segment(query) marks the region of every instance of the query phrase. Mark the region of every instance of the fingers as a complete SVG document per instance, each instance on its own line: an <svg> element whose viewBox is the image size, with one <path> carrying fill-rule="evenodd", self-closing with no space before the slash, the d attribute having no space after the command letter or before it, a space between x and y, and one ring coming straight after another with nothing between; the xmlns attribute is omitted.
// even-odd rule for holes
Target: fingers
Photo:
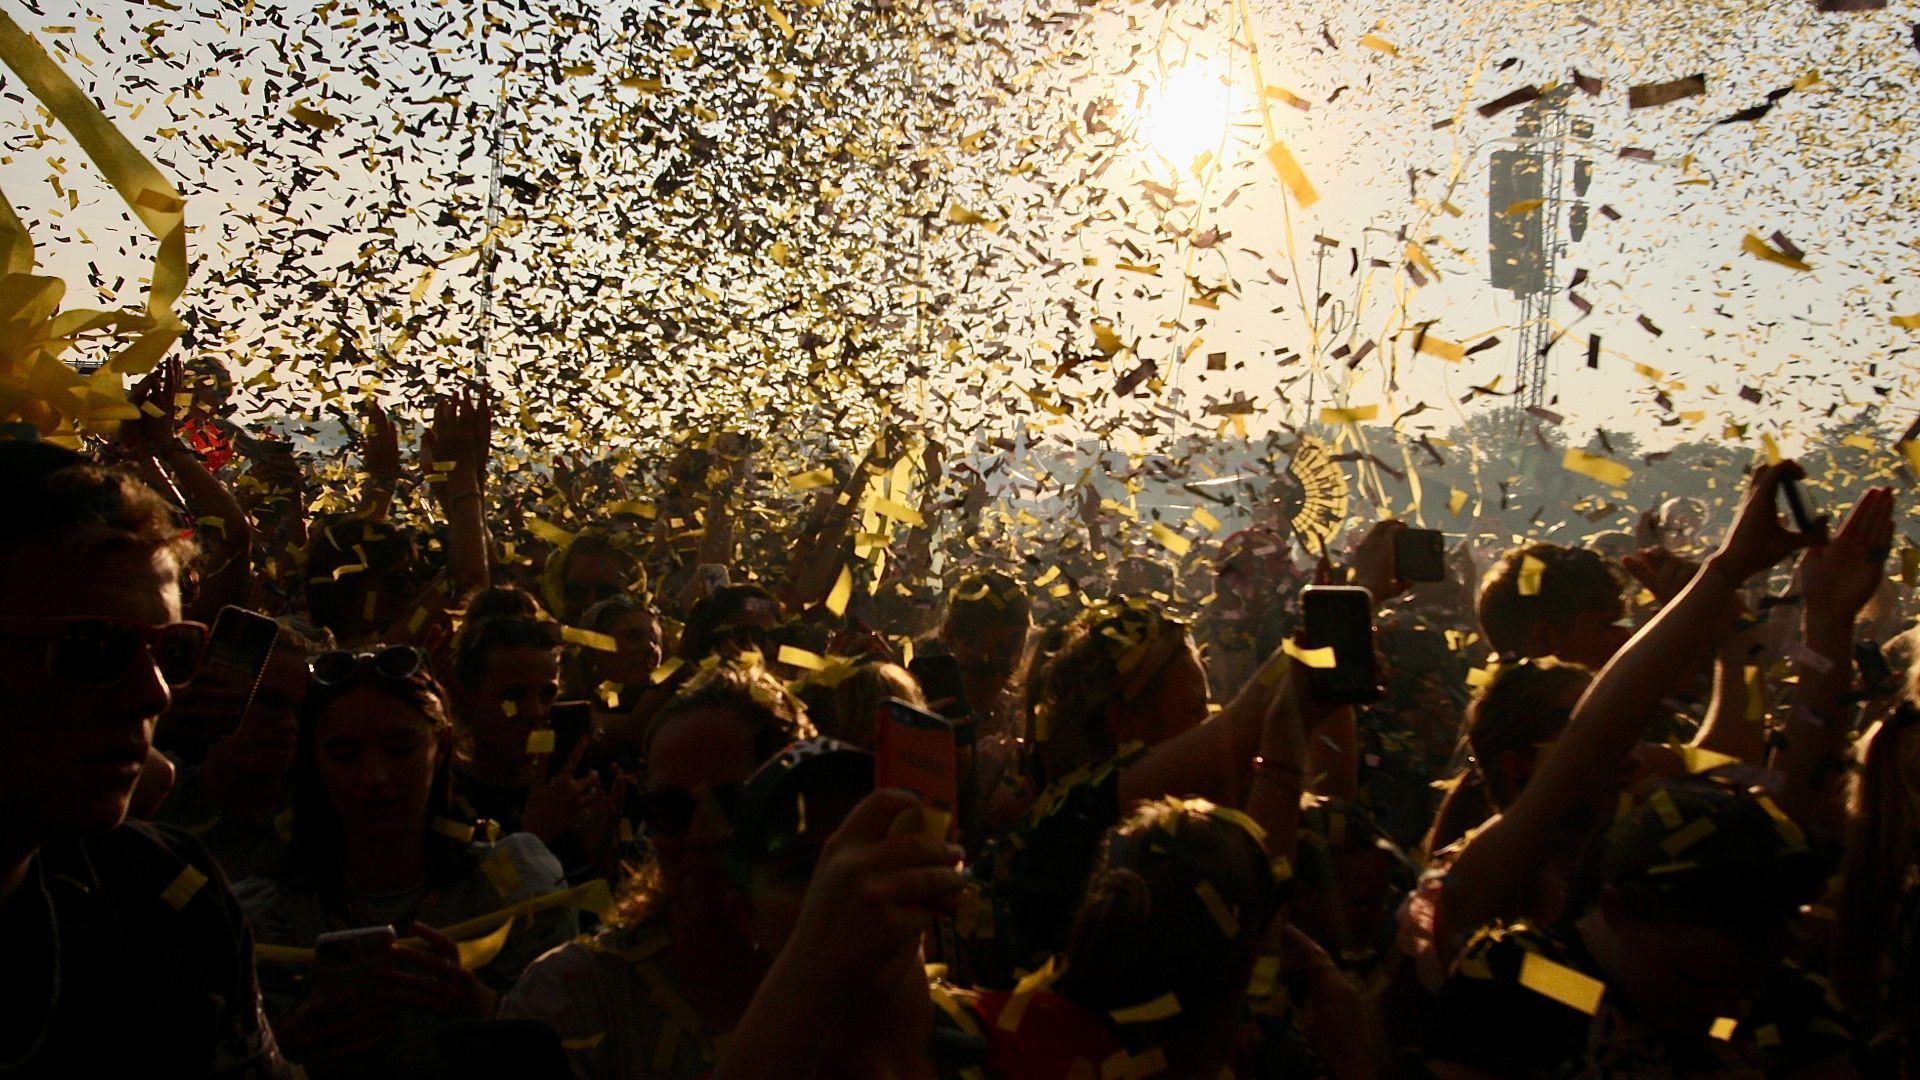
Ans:
<svg viewBox="0 0 1920 1080"><path fill-rule="evenodd" d="M419 937L443 958L450 959L456 966L459 961L458 945L451 938L423 922L416 920L411 924L410 929L413 934Z"/></svg>
<svg viewBox="0 0 1920 1080"><path fill-rule="evenodd" d="M878 789L863 798L852 810L828 842L829 849L852 842L886 839L895 819L903 812L919 807L920 801L910 793L899 789Z"/></svg>
<svg viewBox="0 0 1920 1080"><path fill-rule="evenodd" d="M576 741L566 760L564 769L565 775L570 777L576 774L589 743L589 738L582 737Z"/></svg>

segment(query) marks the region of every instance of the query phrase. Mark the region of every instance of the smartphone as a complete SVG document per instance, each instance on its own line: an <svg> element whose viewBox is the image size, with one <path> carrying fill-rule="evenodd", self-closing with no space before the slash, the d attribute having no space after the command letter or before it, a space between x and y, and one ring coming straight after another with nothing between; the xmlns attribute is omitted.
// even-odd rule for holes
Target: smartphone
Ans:
<svg viewBox="0 0 1920 1080"><path fill-rule="evenodd" d="M1804 534L1815 531L1819 516L1819 508L1807 490L1796 480L1782 477L1778 483L1779 499L1796 531Z"/></svg>
<svg viewBox="0 0 1920 1080"><path fill-rule="evenodd" d="M875 766L875 788L900 788L913 792L932 815L942 837L951 837L958 803L958 753L953 724L944 717L891 698L881 706L877 726Z"/></svg>
<svg viewBox="0 0 1920 1080"><path fill-rule="evenodd" d="M279 626L274 620L262 614L228 604L220 610L211 629L196 677L211 673L247 687L245 700L224 733L231 734L251 704L279 633Z"/></svg>
<svg viewBox="0 0 1920 1080"><path fill-rule="evenodd" d="M584 701L555 702L549 709L549 721L554 734L554 748L548 759L549 778L563 769L581 740L590 737L592 728L592 704ZM575 772L576 779L592 771L593 764L586 759L592 755L590 749Z"/></svg>
<svg viewBox="0 0 1920 1080"><path fill-rule="evenodd" d="M317 975L321 979L359 981L368 980L383 972L390 963L390 954L399 936L392 926L376 926L323 933L315 940L314 949Z"/></svg>
<svg viewBox="0 0 1920 1080"><path fill-rule="evenodd" d="M1438 530L1406 528L1398 531L1394 537L1394 556L1395 576L1404 582L1415 583L1445 581L1447 576L1445 536Z"/></svg>
<svg viewBox="0 0 1920 1080"><path fill-rule="evenodd" d="M971 716L971 709L965 693L961 670L957 660L949 655L914 656L909 665L909 670L919 684L930 709L957 724L966 724Z"/></svg>
<svg viewBox="0 0 1920 1080"><path fill-rule="evenodd" d="M1335 662L1334 667L1311 669L1311 691L1314 698L1328 703L1357 704L1375 701L1380 695L1373 640L1373 598L1366 588L1355 586L1316 586L1307 586L1301 593L1302 618L1301 627L1302 645L1309 649L1333 647Z"/></svg>

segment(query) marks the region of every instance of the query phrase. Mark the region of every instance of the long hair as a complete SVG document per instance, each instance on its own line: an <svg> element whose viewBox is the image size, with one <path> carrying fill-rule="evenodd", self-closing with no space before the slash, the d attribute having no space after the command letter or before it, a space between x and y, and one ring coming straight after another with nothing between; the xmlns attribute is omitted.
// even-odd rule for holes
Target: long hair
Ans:
<svg viewBox="0 0 1920 1080"><path fill-rule="evenodd" d="M318 731L332 708L350 693L362 689L376 691L415 709L441 742L421 831L428 881L438 884L458 878L469 867L468 843L452 838L434 827L450 813L453 757L450 719L444 692L426 669L403 681L384 678L363 667L350 679L336 687L312 683L299 711L299 725L292 788L292 827L281 875L295 886L329 896L343 889L346 840L343 824L322 783L318 767Z"/></svg>
<svg viewBox="0 0 1920 1080"><path fill-rule="evenodd" d="M1042 787L1081 766L1114 756L1118 749L1107 726L1106 708L1116 700L1131 700L1145 695L1173 654L1187 639L1184 625L1168 616L1159 605L1146 600L1120 598L1097 603L1070 626L1057 651L1048 659L1036 682L1030 681L1029 723L1030 767L1037 787Z"/></svg>

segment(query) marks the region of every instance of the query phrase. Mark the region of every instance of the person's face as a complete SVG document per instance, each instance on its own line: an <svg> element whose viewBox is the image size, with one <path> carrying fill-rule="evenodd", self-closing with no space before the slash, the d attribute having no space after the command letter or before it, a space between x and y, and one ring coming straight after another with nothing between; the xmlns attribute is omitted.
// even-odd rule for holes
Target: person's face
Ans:
<svg viewBox="0 0 1920 1080"><path fill-rule="evenodd" d="M1643 923L1618 910L1617 904L1602 904L1609 931L1616 937L1618 966L1613 979L1637 1015L1661 1030L1703 1035L1717 1018L1740 1019L1747 1000L1761 989L1770 973L1779 965L1785 940L1784 927L1775 940L1755 944L1713 927Z"/></svg>
<svg viewBox="0 0 1920 1080"><path fill-rule="evenodd" d="M1551 654L1560 659L1580 664L1598 672L1631 637L1631 629L1621 624L1625 614L1623 601L1612 605L1584 609L1573 613L1563 626L1552 629Z"/></svg>
<svg viewBox="0 0 1920 1080"><path fill-rule="evenodd" d="M968 635L945 637L948 650L960 668L971 704L982 705L1004 688L1015 672L1028 635L1028 625L1023 621L989 626Z"/></svg>
<svg viewBox="0 0 1920 1080"><path fill-rule="evenodd" d="M475 754L491 762L517 762L526 759L528 736L534 731L550 727L549 712L559 693L559 665L556 650L537 645L497 647L488 654L486 668L478 684L462 695L466 713L464 718L473 733Z"/></svg>
<svg viewBox="0 0 1920 1080"><path fill-rule="evenodd" d="M629 568L623 560L602 552L574 553L568 560L562 586L566 607L565 616L568 623L576 623L592 604L626 592Z"/></svg>
<svg viewBox="0 0 1920 1080"><path fill-rule="evenodd" d="M7 689L0 703L0 768L7 770L0 786L0 827L34 841L112 828L123 819L149 747L155 720L169 706L169 688L150 653L140 652L124 676L106 687L76 687L54 681L47 672L45 639L0 636L0 685ZM89 556L83 572L76 572L70 555L51 543L12 548L0 562L0 613L23 618L97 616L156 626L180 620L178 569L171 555L111 549Z"/></svg>
<svg viewBox="0 0 1920 1080"><path fill-rule="evenodd" d="M757 767L752 731L732 711L710 707L671 717L655 731L647 757L647 784L650 789L711 790L743 784ZM705 896L718 900L730 888L720 857L727 835L727 824L710 812L697 812L682 835L651 835L668 897L685 901L692 896Z"/></svg>
<svg viewBox="0 0 1920 1080"><path fill-rule="evenodd" d="M621 616L608 630L615 641L618 651L612 654L596 653L598 674L603 681L612 681L627 687L644 687L653 671L657 669L662 659L662 649L658 622L652 614L644 610L635 610Z"/></svg>
<svg viewBox="0 0 1920 1080"><path fill-rule="evenodd" d="M446 748L444 736L437 732L432 721L416 707L373 688L361 687L350 691L328 706L314 733L315 762L322 786L348 837L372 839L418 834L425 824L435 769Z"/></svg>

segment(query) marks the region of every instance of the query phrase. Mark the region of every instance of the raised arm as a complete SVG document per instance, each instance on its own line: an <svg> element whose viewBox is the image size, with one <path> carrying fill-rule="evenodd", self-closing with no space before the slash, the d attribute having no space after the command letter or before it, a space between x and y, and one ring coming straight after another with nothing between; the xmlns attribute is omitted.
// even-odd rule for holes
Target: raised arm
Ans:
<svg viewBox="0 0 1920 1080"><path fill-rule="evenodd" d="M488 529L485 514L485 477L490 449L490 398L477 387L470 387L455 395L436 397L431 426L423 438L421 452L429 484L449 524L448 570L457 596L489 584Z"/></svg>
<svg viewBox="0 0 1920 1080"><path fill-rule="evenodd" d="M1556 853L1555 826L1568 812L1604 796L1678 678L1701 668L1724 640L1740 611L1739 588L1751 577L1803 547L1825 540L1823 534L1799 534L1781 527L1775 508L1776 487L1783 476L1802 477L1798 464L1785 462L1756 469L1728 537L1679 595L1623 647L1599 674L1577 705L1567 727L1511 807L1471 840L1447 876L1441 936L1466 931L1513 912L1515 901Z"/></svg>
<svg viewBox="0 0 1920 1080"><path fill-rule="evenodd" d="M1783 743L1772 764L1784 774L1783 804L1798 817L1807 819L1838 796L1845 769L1840 767L1851 736L1845 705L1854 683L1853 640L1857 617L1883 579L1894 532L1893 519L1894 495L1889 488L1873 488L1861 497L1829 544L1807 551L1799 568L1802 604L1802 642L1794 657L1798 681L1792 708L1788 710Z"/></svg>

